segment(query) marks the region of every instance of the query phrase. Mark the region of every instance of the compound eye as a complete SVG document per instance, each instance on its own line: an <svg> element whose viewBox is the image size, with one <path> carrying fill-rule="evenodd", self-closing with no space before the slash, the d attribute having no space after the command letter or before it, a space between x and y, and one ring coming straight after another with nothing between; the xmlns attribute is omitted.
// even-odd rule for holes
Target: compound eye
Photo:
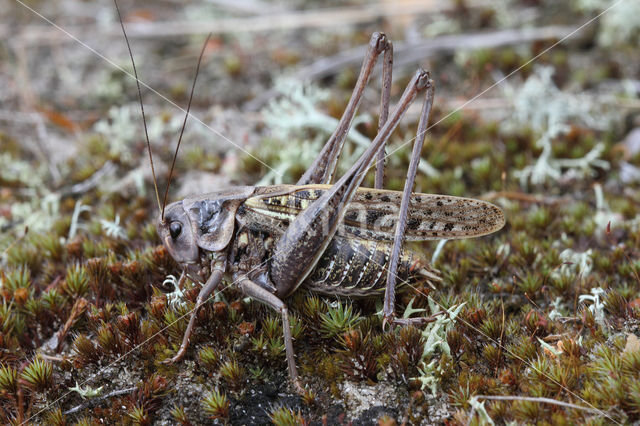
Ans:
<svg viewBox="0 0 640 426"><path fill-rule="evenodd" d="M171 223L169 228L171 237L175 239L180 235L182 228L182 226L180 222L175 222L175 221Z"/></svg>

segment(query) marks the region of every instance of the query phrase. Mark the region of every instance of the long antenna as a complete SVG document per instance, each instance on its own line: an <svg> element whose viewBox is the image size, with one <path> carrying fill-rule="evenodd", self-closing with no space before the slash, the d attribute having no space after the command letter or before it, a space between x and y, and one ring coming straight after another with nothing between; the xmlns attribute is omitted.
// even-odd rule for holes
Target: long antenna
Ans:
<svg viewBox="0 0 640 426"><path fill-rule="evenodd" d="M124 26L122 17L116 0L114 0L115 7L117 12L128 50L132 64L138 92L143 121L145 135L148 152L152 173L157 204L160 212L162 212L162 218L165 208L161 207L157 182L151 149L148 133L146 119L140 85L135 63L130 45Z"/></svg>
<svg viewBox="0 0 640 426"><path fill-rule="evenodd" d="M207 45L213 33L209 33L203 45L198 61L192 86L187 108L183 123L176 148L171 166L161 209L161 221L164 221L164 213L168 195L169 188L171 183L176 160L181 143L192 102L195 87L202 59Z"/></svg>

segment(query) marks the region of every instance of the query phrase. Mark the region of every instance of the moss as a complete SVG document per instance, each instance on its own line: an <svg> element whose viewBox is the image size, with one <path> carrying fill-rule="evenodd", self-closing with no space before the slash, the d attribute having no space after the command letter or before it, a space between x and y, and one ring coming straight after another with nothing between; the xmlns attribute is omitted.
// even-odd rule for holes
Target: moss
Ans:
<svg viewBox="0 0 640 426"><path fill-rule="evenodd" d="M216 389L205 395L201 402L202 407L204 411L207 415L213 419L227 419L229 415L229 402L225 394L220 392Z"/></svg>
<svg viewBox="0 0 640 426"><path fill-rule="evenodd" d="M53 372L53 368L52 364L36 357L32 362L25 367L20 374L20 381L25 384L25 386L38 392L42 392L47 390L52 386Z"/></svg>
<svg viewBox="0 0 640 426"><path fill-rule="evenodd" d="M279 426L290 426L304 424L305 422L302 415L299 411L295 411L290 408L284 407L279 407L272 410L270 414L270 417L273 424Z"/></svg>

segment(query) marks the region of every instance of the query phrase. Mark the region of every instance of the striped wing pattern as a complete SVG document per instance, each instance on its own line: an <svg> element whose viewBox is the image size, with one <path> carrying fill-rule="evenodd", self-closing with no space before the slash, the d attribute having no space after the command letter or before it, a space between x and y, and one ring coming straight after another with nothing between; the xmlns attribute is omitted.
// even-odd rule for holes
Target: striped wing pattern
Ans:
<svg viewBox="0 0 640 426"><path fill-rule="evenodd" d="M405 237L406 241L418 241L440 239L456 239L476 237L492 233L502 228L505 223L504 215L500 208L490 203L481 200L443 195L414 193L411 198ZM369 240L382 241L392 241L397 221L402 196L402 192L365 188L359 188L345 214L343 222L338 230L338 235L350 235ZM276 219L291 222L303 210L326 191L331 185L280 185L277 191L270 191L250 198L245 201L244 206L257 213Z"/></svg>

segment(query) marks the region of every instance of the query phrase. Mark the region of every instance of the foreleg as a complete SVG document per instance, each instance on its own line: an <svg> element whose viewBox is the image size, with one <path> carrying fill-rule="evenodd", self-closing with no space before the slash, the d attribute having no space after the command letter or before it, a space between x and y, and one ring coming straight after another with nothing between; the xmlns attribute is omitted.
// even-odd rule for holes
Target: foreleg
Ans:
<svg viewBox="0 0 640 426"><path fill-rule="evenodd" d="M174 363L180 361L184 356L188 347L197 316L199 310L202 306L216 289L221 281L224 274L223 261L218 260L214 262L211 275L201 289L197 298L195 307L191 313L190 320L184 335L183 340L179 349L175 356L166 362L169 363Z"/></svg>

